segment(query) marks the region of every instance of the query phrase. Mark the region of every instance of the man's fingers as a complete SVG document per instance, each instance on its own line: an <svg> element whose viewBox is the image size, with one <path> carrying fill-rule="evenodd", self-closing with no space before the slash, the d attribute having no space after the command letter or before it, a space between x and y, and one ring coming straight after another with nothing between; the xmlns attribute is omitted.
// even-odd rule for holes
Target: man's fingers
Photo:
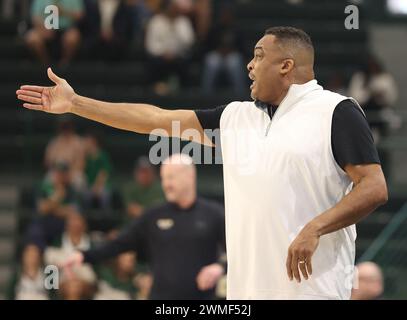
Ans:
<svg viewBox="0 0 407 320"><path fill-rule="evenodd" d="M207 274L203 271L202 271L198 274L197 279L197 284L199 289L203 291L210 289L212 287L213 279Z"/></svg>
<svg viewBox="0 0 407 320"><path fill-rule="evenodd" d="M29 90L17 90L16 93L18 95L24 95L34 97L41 98L42 94L38 92Z"/></svg>
<svg viewBox="0 0 407 320"><path fill-rule="evenodd" d="M312 268L311 257L308 257L306 261L307 270L310 277L312 274Z"/></svg>
<svg viewBox="0 0 407 320"><path fill-rule="evenodd" d="M65 79L63 79L59 77L54 73L53 72L51 68L48 68L47 72L48 74L49 79L55 83L55 84L59 84Z"/></svg>
<svg viewBox="0 0 407 320"><path fill-rule="evenodd" d="M208 290L211 286L211 280L208 278L204 279L206 278L201 278L198 284L199 289L203 291Z"/></svg>
<svg viewBox="0 0 407 320"><path fill-rule="evenodd" d="M202 271L198 274L197 279L198 288L201 290L203 290L204 284L204 279L205 281L204 276Z"/></svg>
<svg viewBox="0 0 407 320"><path fill-rule="evenodd" d="M292 255L290 250L289 249L286 263L287 274L291 282L292 279L293 281L293 276L291 267L292 261Z"/></svg>
<svg viewBox="0 0 407 320"><path fill-rule="evenodd" d="M42 111L44 110L44 106L43 105L39 105L35 104L24 103L23 106L24 107L28 109Z"/></svg>
<svg viewBox="0 0 407 320"><path fill-rule="evenodd" d="M206 284L204 280L200 279L198 282L198 288L203 291L206 290Z"/></svg>
<svg viewBox="0 0 407 320"><path fill-rule="evenodd" d="M298 254L294 253L293 256L292 260L291 265L292 272L294 277L297 281L297 282L301 282L301 279L300 274L298 268L298 263L299 257L298 259Z"/></svg>
<svg viewBox="0 0 407 320"><path fill-rule="evenodd" d="M34 91L40 93L42 93L44 91L45 87L40 86L28 85L24 85L20 87L21 90Z"/></svg>
<svg viewBox="0 0 407 320"><path fill-rule="evenodd" d="M43 99L34 97L30 96L24 95L19 95L16 97L20 100L34 104L42 104L42 100Z"/></svg>
<svg viewBox="0 0 407 320"><path fill-rule="evenodd" d="M306 259L304 258L300 258L299 261L299 268L304 278L304 279L308 280L308 274L306 268Z"/></svg>

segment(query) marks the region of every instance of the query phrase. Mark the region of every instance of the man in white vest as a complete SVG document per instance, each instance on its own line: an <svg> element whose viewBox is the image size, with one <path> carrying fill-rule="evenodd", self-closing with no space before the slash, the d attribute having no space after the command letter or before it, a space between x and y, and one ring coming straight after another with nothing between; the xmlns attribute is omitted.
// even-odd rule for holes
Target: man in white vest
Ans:
<svg viewBox="0 0 407 320"><path fill-rule="evenodd" d="M71 113L118 128L146 134L157 128L163 129L170 135L181 135L185 129L195 129L200 133L191 138L196 142L213 145L205 129L220 129L224 176L228 270L227 275L227 299L349 299L351 294L355 253L356 223L387 201L387 188L371 133L362 110L353 99L323 89L314 78L314 50L310 38L304 31L290 27L274 27L267 30L254 49L254 57L248 65L252 98L252 102L234 102L209 110L166 110L153 105L103 102L80 96L65 81L48 69L49 78L56 84L52 87L22 86L17 92L18 99L24 101L23 107L57 114ZM180 121L181 130L176 133L170 132L174 121Z"/></svg>

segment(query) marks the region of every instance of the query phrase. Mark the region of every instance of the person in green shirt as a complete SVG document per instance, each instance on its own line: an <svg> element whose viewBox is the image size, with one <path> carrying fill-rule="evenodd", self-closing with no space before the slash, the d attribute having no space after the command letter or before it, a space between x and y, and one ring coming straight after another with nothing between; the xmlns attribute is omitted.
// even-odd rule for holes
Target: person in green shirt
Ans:
<svg viewBox="0 0 407 320"><path fill-rule="evenodd" d="M32 27L27 33L25 37L26 44L35 54L44 65L49 65L50 59L49 53L47 49L47 44L53 42L61 43L61 57L60 64L65 65L69 63L78 49L81 39L81 35L77 27L77 25L84 15L84 5L83 0L33 0L30 13L31 17ZM58 26L55 19L51 19L56 11L51 10L58 7ZM45 23L49 21L52 27Z"/></svg>
<svg viewBox="0 0 407 320"><path fill-rule="evenodd" d="M86 158L85 167L85 175L87 183L87 189L85 197L85 201L88 207L99 208L105 208L109 206L111 193L111 178L112 168L109 156L101 147L101 141L98 133L90 132L85 137Z"/></svg>
<svg viewBox="0 0 407 320"><path fill-rule="evenodd" d="M158 181L154 166L152 165L147 157L142 157L136 162L133 173L133 180L125 186L124 191L125 202L128 218L135 218L140 217L144 209L163 202L164 198L160 182Z"/></svg>
<svg viewBox="0 0 407 320"><path fill-rule="evenodd" d="M62 162L56 162L52 167L50 172L41 183L38 188L36 212L28 226L25 235L26 241L37 245L42 250L63 232L65 219L67 215L77 210L80 202L77 194L72 185L69 165Z"/></svg>
<svg viewBox="0 0 407 320"><path fill-rule="evenodd" d="M136 258L134 252L126 252L118 256L113 260L113 264L110 266L104 265L98 268L98 273L99 279L98 292L94 298L97 300L122 300L135 299L138 289L137 289L135 280L136 274Z"/></svg>

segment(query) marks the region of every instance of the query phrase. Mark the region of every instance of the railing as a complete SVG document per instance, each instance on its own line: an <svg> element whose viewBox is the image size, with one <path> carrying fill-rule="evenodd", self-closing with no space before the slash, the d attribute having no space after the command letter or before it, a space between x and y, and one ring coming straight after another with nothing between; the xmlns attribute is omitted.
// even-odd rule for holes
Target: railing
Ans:
<svg viewBox="0 0 407 320"><path fill-rule="evenodd" d="M360 258L359 257L358 263L366 261L372 261L378 264L382 269L384 281L384 291L383 298L390 299L407 299L407 211L407 203L405 203Z"/></svg>

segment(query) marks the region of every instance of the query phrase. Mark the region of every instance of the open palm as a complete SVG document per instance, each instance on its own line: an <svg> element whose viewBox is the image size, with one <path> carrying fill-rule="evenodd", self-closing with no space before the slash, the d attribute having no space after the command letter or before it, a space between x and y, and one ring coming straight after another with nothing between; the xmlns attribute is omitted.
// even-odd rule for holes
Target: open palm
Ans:
<svg viewBox="0 0 407 320"><path fill-rule="evenodd" d="M74 91L67 81L55 75L52 70L48 67L48 76L56 85L51 87L46 87L30 85L23 85L16 92L18 99L24 101L23 107L30 109L42 111L50 113L59 114L70 112L72 107L72 101L75 95Z"/></svg>

